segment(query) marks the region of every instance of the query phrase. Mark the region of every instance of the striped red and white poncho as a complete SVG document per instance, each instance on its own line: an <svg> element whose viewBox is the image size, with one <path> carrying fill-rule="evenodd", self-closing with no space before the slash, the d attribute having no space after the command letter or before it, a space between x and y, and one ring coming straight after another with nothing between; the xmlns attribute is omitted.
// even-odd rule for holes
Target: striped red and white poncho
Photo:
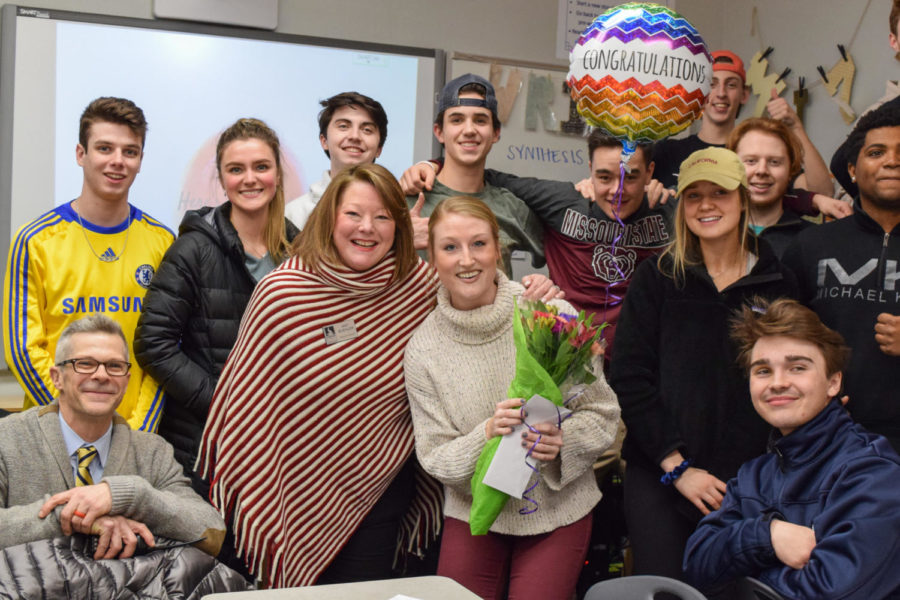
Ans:
<svg viewBox="0 0 900 600"><path fill-rule="evenodd" d="M380 264L365 272L324 265L317 274L293 257L259 281L245 313L238 337L215 391L197 465L203 476L211 479L211 500L233 524L236 548L256 576L264 576L271 588L312 585L348 540L414 450L412 426L404 384L403 363L404 349L413 332L434 307L437 279L434 271L422 261L403 281L393 283L394 258L391 252ZM417 493L398 540L403 550L413 550L438 531L441 517L441 491L433 481L428 485L417 477ZM358 337L326 346L324 327L353 320Z"/></svg>

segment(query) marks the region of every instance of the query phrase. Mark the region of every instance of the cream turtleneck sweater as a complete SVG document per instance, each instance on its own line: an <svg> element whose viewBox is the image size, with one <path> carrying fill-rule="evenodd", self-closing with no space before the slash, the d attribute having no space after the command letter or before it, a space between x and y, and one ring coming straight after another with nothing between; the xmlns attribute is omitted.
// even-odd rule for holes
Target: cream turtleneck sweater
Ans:
<svg viewBox="0 0 900 600"><path fill-rule="evenodd" d="M498 290L493 304L466 311L453 309L446 288L439 287L436 309L415 332L406 349L405 371L418 457L425 470L445 485L444 515L467 522L471 503L470 481L478 457L485 443L485 422L493 415L496 403L506 398L506 391L514 375L515 355L512 326L514 297L520 296L525 289L498 272ZM492 532L515 535L537 535L573 523L588 514L601 497L591 468L594 460L614 442L620 410L614 393L602 376L582 395L567 406L575 412L562 426L564 444L558 458L541 466L541 482L530 494L540 505L537 511L527 515L518 515L518 509L532 506L527 501L511 498L491 528ZM574 313L574 309L565 301L553 301L563 312Z"/></svg>

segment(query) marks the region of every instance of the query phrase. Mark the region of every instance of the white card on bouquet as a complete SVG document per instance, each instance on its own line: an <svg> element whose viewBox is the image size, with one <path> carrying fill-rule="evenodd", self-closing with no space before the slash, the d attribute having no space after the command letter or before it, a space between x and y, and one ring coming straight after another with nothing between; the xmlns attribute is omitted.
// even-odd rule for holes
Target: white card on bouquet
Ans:
<svg viewBox="0 0 900 600"><path fill-rule="evenodd" d="M513 429L512 433L503 436L483 479L483 483L520 500L534 471L529 465L535 466L537 462L533 457L526 457L528 449L522 446L522 433L528 427L523 423ZM533 426L540 423L551 422L555 423L569 415L571 411L563 407L559 407L541 396L535 395L526 401L528 417L524 420Z"/></svg>

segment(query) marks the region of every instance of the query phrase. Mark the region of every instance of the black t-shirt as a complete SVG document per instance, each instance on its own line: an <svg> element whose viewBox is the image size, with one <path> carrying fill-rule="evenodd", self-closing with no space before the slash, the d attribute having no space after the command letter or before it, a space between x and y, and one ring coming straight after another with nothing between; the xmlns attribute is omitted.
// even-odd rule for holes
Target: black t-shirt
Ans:
<svg viewBox="0 0 900 600"><path fill-rule="evenodd" d="M694 152L710 147L724 147L724 145L712 144L702 141L696 134L680 139L674 139L668 138L656 143L653 153L653 158L655 165L653 177L663 183L666 188L676 188L681 163L685 160Z"/></svg>

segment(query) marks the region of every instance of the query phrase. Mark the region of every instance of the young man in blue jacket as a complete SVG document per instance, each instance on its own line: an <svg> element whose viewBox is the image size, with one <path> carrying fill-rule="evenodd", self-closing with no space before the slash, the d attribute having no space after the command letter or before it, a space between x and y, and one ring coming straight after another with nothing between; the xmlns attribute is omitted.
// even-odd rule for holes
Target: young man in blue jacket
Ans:
<svg viewBox="0 0 900 600"><path fill-rule="evenodd" d="M745 309L733 323L732 336L741 350L741 361L748 368L752 401L757 412L774 428L767 454L744 464L730 483L721 508L704 518L688 542L683 567L688 580L704 590L715 591L740 576L756 577L789 599L876 599L892 597L900 588L900 501L896 483L900 477L900 459L886 439L853 422L837 397L842 383L842 369L849 352L841 335L825 326L813 311L792 300L780 299L767 306L763 301Z"/></svg>

